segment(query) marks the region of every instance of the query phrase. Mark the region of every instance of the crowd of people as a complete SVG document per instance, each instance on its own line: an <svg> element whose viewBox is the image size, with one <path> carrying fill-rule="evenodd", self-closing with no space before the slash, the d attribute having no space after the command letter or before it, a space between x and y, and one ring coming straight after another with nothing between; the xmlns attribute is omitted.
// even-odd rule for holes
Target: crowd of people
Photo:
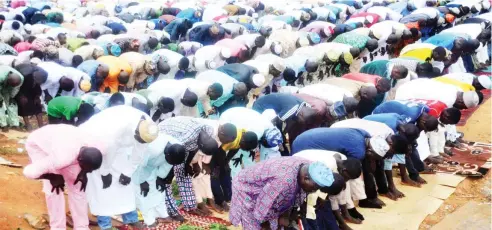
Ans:
<svg viewBox="0 0 492 230"><path fill-rule="evenodd" d="M364 217L356 208L382 208L386 204L377 196L384 196L394 200L405 199L393 180L393 167L397 168L403 186L421 187L426 182L419 174L435 172L429 165L442 163L453 154L446 148L464 142L463 135L455 130L462 110L477 107L483 100L482 90L491 88L491 76L474 74L490 66L491 25L490 0L325 0L307 2L264 0L185 1L91 0L38 1L14 0L0 10L0 125L4 133L13 128L32 131L24 145L32 162L23 169L26 177L43 181L51 229L66 229L65 188L75 229L89 229L89 214L96 216L100 229L112 229L112 216L121 215L124 223L138 229L184 220L183 212L204 216L217 212L229 212L229 222L246 230L265 229L296 229L301 222L303 229L351 229L347 223L363 224ZM179 200L172 193L173 181L178 185ZM37 119L38 128L33 131L32 117ZM143 222L139 221L137 209L142 214ZM42 118L47 113L48 125Z"/></svg>

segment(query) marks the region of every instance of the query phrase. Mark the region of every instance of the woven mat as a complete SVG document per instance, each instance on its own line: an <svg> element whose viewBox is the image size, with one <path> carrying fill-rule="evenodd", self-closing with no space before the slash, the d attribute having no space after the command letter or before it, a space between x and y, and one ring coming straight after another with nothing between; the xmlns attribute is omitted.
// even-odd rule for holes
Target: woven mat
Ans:
<svg viewBox="0 0 492 230"><path fill-rule="evenodd" d="M459 149L453 147L452 152L456 154L442 164L437 164L437 170L438 172L468 176L479 177L485 175L491 167L491 161L490 163L492 146L491 144L481 143L475 142L465 146Z"/></svg>
<svg viewBox="0 0 492 230"><path fill-rule="evenodd" d="M465 110L461 110L461 114L462 114L461 118L457 126L464 126L468 120L473 114L474 112L478 110L480 106L477 106L477 107L470 109ZM483 90L481 91L483 94L484 98L482 104L482 105L486 103L483 103L491 97L491 90Z"/></svg>
<svg viewBox="0 0 492 230"><path fill-rule="evenodd" d="M220 224L225 226L229 226L232 224L231 223L223 219L215 217L209 216L201 216L190 214L186 212L180 212L180 214L188 221L184 223L183 224L175 222L176 223L164 224L160 224L157 226L153 228L148 228L148 230L176 230L179 226L184 225L199 227L204 229L207 230L210 225L215 223Z"/></svg>

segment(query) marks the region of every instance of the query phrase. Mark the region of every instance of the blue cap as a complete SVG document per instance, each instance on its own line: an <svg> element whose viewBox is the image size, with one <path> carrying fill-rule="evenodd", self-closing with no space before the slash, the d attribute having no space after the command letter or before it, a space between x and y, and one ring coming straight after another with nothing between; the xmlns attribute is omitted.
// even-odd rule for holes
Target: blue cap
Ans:
<svg viewBox="0 0 492 230"><path fill-rule="evenodd" d="M114 44L112 45L111 46L111 54L115 56L120 56L121 52L121 47L119 45L115 44Z"/></svg>
<svg viewBox="0 0 492 230"><path fill-rule="evenodd" d="M309 175L314 182L321 187L328 187L332 185L334 181L333 173L332 170L327 167L324 163L318 161L310 164L308 169Z"/></svg>

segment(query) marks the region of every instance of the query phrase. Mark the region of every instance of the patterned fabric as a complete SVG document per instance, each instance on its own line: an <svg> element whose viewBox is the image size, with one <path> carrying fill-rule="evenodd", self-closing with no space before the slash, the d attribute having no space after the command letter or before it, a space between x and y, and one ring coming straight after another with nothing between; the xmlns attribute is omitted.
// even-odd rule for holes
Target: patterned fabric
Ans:
<svg viewBox="0 0 492 230"><path fill-rule="evenodd" d="M0 55L18 55L18 53L14 48L9 45L4 43L0 43Z"/></svg>
<svg viewBox="0 0 492 230"><path fill-rule="evenodd" d="M370 38L367 36L362 35L355 33L343 33L335 38L333 41L334 42L345 44L355 47L360 48L358 49L363 50L365 47L367 42Z"/></svg>
<svg viewBox="0 0 492 230"><path fill-rule="evenodd" d="M195 209L197 206L196 202L195 193L193 189L191 177L185 173L185 165L181 164L174 167L175 175L178 186L179 193L182 200L183 204L185 210L188 211Z"/></svg>
<svg viewBox="0 0 492 230"><path fill-rule="evenodd" d="M254 230L261 229L260 224L269 220L271 229L277 229L278 221L278 217L294 205L299 205L306 197L306 193L298 186L298 173L303 164L309 164L309 161L295 157L288 157L286 158L278 158L265 161L248 168L244 169L233 179L231 207L229 217L231 221L235 226L242 225L242 229Z"/></svg>
<svg viewBox="0 0 492 230"><path fill-rule="evenodd" d="M175 200L172 194L172 185L170 184L166 184L165 194L165 200L167 208L168 214L173 217L178 215L178 208Z"/></svg>
<svg viewBox="0 0 492 230"><path fill-rule="evenodd" d="M207 125L200 122L199 119L194 119L190 117L173 117L165 120L158 125L160 130L172 136L182 142L185 147L186 151L191 152L198 150L198 137L201 131L204 131L211 136L213 135L213 127Z"/></svg>
<svg viewBox="0 0 492 230"><path fill-rule="evenodd" d="M32 47L30 47L34 50L39 50L44 52L46 48L51 47L49 46L54 46L59 47L59 43L48 39L42 38L36 38L32 43Z"/></svg>

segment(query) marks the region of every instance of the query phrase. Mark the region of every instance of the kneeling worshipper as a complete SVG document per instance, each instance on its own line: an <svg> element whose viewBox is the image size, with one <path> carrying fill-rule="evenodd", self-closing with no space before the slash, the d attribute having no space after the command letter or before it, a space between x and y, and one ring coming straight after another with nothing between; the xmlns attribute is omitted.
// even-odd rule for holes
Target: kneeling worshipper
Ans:
<svg viewBox="0 0 492 230"><path fill-rule="evenodd" d="M90 91L99 91L99 89L104 81L105 78L108 77L109 73L109 67L105 64L101 62L94 60L87 60L83 62L76 68L79 70L89 75L91 82L91 87Z"/></svg>
<svg viewBox="0 0 492 230"><path fill-rule="evenodd" d="M141 161L147 145L156 139L158 135L158 130L155 124L151 120L149 116L138 110L129 106L121 105L105 109L92 117L78 128L82 130L93 133L94 138L102 141L106 146L106 154L101 168L92 172L89 176L87 191L87 197L90 209L92 214L97 216L98 226L102 229L112 229L112 223L111 216L118 215L122 215L123 223L131 226L135 229L143 229L143 224L139 222L136 207L135 191L131 182L131 177Z"/></svg>
<svg viewBox="0 0 492 230"><path fill-rule="evenodd" d="M88 181L88 174L101 167L105 151L105 147L102 143L95 139L91 139L91 135L76 127L62 124L58 125L49 125L38 129L30 134L26 141L25 147L31 161L23 170L23 174L30 179L43 180L43 191L45 195L50 225L50 229L66 229L65 197L63 189L67 188L70 212L73 220L73 229L89 229L87 200L85 192Z"/></svg>
<svg viewBox="0 0 492 230"><path fill-rule="evenodd" d="M437 100L445 103L448 108L454 107L461 110L466 109L477 107L479 103L479 96L476 91L472 91L464 92L460 91L457 87L429 79L416 79L405 84L399 87L396 93L395 98L397 100L418 99Z"/></svg>
<svg viewBox="0 0 492 230"><path fill-rule="evenodd" d="M2 132L8 132L9 127L19 127L20 123L18 115L18 107L15 98L19 92L20 89L23 84L24 79L23 75L13 68L8 66L0 66L0 127L2 130Z"/></svg>
<svg viewBox="0 0 492 230"><path fill-rule="evenodd" d="M129 80L129 76L131 75L132 71L131 65L126 61L118 57L112 56L102 56L96 60L108 66L109 70L108 75L104 80L101 85L99 89L100 92L113 93L121 91L127 91L126 85Z"/></svg>
<svg viewBox="0 0 492 230"><path fill-rule="evenodd" d="M184 164L176 165L173 170L178 185L180 196L183 202L184 210L190 213L200 215L205 215L202 211L197 208L196 198L191 176L197 175L201 172L195 172L191 165L192 160L197 155L201 156L202 163L208 166L213 156L219 152L219 145L218 140L222 143L228 143L234 141L237 136L237 130L235 126L231 125L217 125L218 123L211 122L203 119L179 116L166 119L158 124L159 132L163 132L175 138L182 143L185 148L187 157ZM180 215L174 198L172 194L172 188L170 182L173 180L171 175L166 188L166 202L169 215L174 219L183 222L184 218ZM200 208L206 208L201 205Z"/></svg>
<svg viewBox="0 0 492 230"><path fill-rule="evenodd" d="M288 150L286 147L286 140L285 133L288 133L291 128L300 125L310 125L316 115L316 111L308 104L301 99L291 94L283 93L273 93L258 98L253 104L252 109L262 114L275 124L278 129L282 131L284 141L282 151L281 149L282 156L288 155ZM282 128L284 123L286 128Z"/></svg>
<svg viewBox="0 0 492 230"><path fill-rule="evenodd" d="M78 126L86 121L94 114L94 110L93 106L85 102L80 98L69 96L60 96L53 99L49 102L47 107L48 121L49 124L68 124Z"/></svg>
<svg viewBox="0 0 492 230"><path fill-rule="evenodd" d="M168 79L164 79L153 83L145 90L146 98L152 103L151 114L152 120L156 121L165 119L168 117L181 115L184 116L196 116L196 106L198 99L197 94L191 91L189 87L185 83L180 80Z"/></svg>
<svg viewBox="0 0 492 230"><path fill-rule="evenodd" d="M136 196L136 204L138 209L142 214L145 224L149 227L153 227L160 223L169 223L173 220L170 219L167 211L165 195L166 184L170 184L173 175L172 170L174 166L184 163L186 156L186 151L184 146L176 139L160 131L159 135L156 140L149 144L144 154L142 162L138 167L132 177ZM169 180L168 175L172 175Z"/></svg>
<svg viewBox="0 0 492 230"><path fill-rule="evenodd" d="M40 85L45 82L48 76L47 72L33 64L30 63L26 64L21 64L15 67L23 77L24 75L24 81L19 90L19 92L16 97L18 108L18 115L23 117L25 128L26 126L27 131L31 131L32 129L29 119L30 116L36 116L38 127L42 127L43 125L42 109L43 109L41 101L42 90Z"/></svg>
<svg viewBox="0 0 492 230"><path fill-rule="evenodd" d="M263 116L258 112L252 109L240 107L236 107L227 110L221 115L219 121L222 123L230 123L235 125L239 129L243 129L247 131L254 132L256 135L258 140L260 156L260 161L262 161L273 158L280 157L279 146L283 142L282 135L279 129L275 127L271 121L264 116ZM236 153L230 150L227 156L231 170L230 176L235 177L240 170L254 164L254 152L248 152L241 149Z"/></svg>
<svg viewBox="0 0 492 230"><path fill-rule="evenodd" d="M372 136L379 136L391 139L388 143L392 151L402 159L406 153L409 146L407 136L399 135L395 135L395 131L386 125L387 124L364 119L354 118L341 121L336 123L331 126L333 128L349 128L360 129L368 132ZM377 186L377 190L373 180L370 178L368 182L364 182L365 186L366 194L374 194L378 193L391 199L396 200L405 196L396 187L393 181L391 167L386 167L387 163L392 166L391 159L385 159L376 162L374 173L370 177L374 176ZM413 142L418 136L418 130L413 135Z"/></svg>
<svg viewBox="0 0 492 230"><path fill-rule="evenodd" d="M281 158L268 160L242 170L232 182L232 198L229 216L232 224L236 226L241 226L245 229L257 230L264 229L277 229L277 227L288 227L291 221L289 219L291 212L296 207L300 207L306 198L307 194L314 192L319 189L329 187L334 183L333 172L321 162L313 162L297 157L283 157Z"/></svg>
<svg viewBox="0 0 492 230"><path fill-rule="evenodd" d="M350 229L346 222L358 224L362 223L363 217L356 209L351 197L351 186L354 186L353 181L360 177L362 172L362 166L359 160L352 158L348 158L344 155L337 152L332 151L312 149L313 150L304 150L295 154L294 156L313 161L316 160L322 162L335 173L340 174L344 180L342 191L337 195L331 192L327 194L320 190L307 196L306 217L301 221L305 230L328 229Z"/></svg>
<svg viewBox="0 0 492 230"><path fill-rule="evenodd" d="M387 155L391 157L392 153L388 140L384 137L376 136L372 137L369 133L361 129L343 128L316 128L307 131L298 136L292 145L292 155L303 150L313 149L317 149L335 151L339 152L347 157L351 157L360 160L363 165L364 183L360 180L356 189L357 193L352 195L354 200L359 200L359 206L366 208L381 208L386 204L376 197L378 192L366 194L365 187L365 183L374 185L374 183L364 181L374 177L370 165L379 161Z"/></svg>

